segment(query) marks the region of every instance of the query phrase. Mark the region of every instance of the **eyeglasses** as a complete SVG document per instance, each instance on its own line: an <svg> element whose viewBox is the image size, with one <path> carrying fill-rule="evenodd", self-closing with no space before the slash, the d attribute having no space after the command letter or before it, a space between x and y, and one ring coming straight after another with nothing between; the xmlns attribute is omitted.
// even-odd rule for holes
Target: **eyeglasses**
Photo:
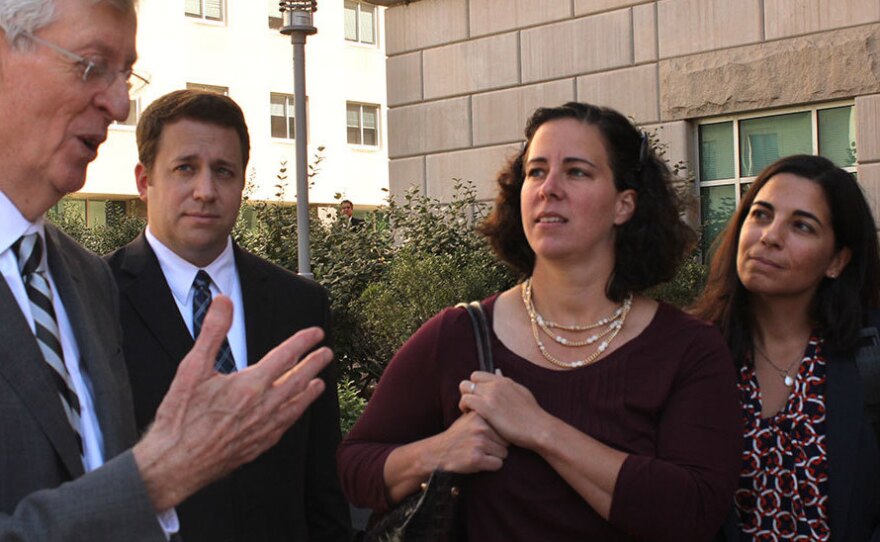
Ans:
<svg viewBox="0 0 880 542"><path fill-rule="evenodd" d="M94 84L106 90L121 76L127 85L129 96L134 97L150 83L150 78L148 74L140 74L135 72L130 68L118 71L114 71L105 60L96 57L92 58L84 57L69 50L39 37L29 32L21 33L36 43L43 45L51 49L70 60L82 69L82 81L88 84Z"/></svg>

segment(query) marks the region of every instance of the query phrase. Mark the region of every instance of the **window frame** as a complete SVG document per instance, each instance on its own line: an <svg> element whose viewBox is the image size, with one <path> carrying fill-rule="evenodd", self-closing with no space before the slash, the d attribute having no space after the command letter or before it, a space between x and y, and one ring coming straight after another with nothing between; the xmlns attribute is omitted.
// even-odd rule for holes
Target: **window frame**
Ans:
<svg viewBox="0 0 880 542"><path fill-rule="evenodd" d="M378 19L379 11L379 7L370 3L357 0L344 0L343 5L343 36L346 43L363 47L376 48L379 46L379 23ZM365 4L372 8L373 18L372 22L373 34L373 41L371 42L361 40L361 16L362 8ZM356 38L352 39L345 35L345 23L346 3L350 2L356 5L355 16L355 22Z"/></svg>
<svg viewBox="0 0 880 542"><path fill-rule="evenodd" d="M741 176L740 122L755 119L779 116L788 114L810 112L811 142L811 154L819 155L819 111L844 107L851 107L855 115L855 101L851 99L772 109L703 118L696 120L693 135L693 147L696 151L696 157L694 166L695 178L694 188L699 202L700 217L699 221L701 228L705 226L702 214L702 189L723 186L733 186L735 199L734 210L739 208L740 203L744 195L743 186L754 182L757 176ZM703 181L701 167L702 162L700 138L701 126L721 123L732 122L732 128L734 175L730 178ZM842 167L846 172L857 173L858 158L853 166ZM704 250L703 259L707 260L708 256Z"/></svg>
<svg viewBox="0 0 880 542"><path fill-rule="evenodd" d="M209 18L206 14L205 4L207 0L199 0L201 15L191 13L186 10L186 3L184 6L184 14L186 18L202 23L217 25L225 25L227 17L227 11L226 0L220 0L221 15L219 19Z"/></svg>
<svg viewBox="0 0 880 542"><path fill-rule="evenodd" d="M381 106L377 104L353 101L346 101L346 138L347 144L351 147L368 150L376 150L381 148ZM375 108L376 114L376 145L363 143L364 139L364 117L363 113L365 107ZM359 107L358 126L360 137L360 143L353 143L348 140L348 109L351 105Z"/></svg>
<svg viewBox="0 0 880 542"><path fill-rule="evenodd" d="M213 92L228 97L230 96L228 86L218 85L188 81L186 84L186 89L191 90L200 90L209 92Z"/></svg>
<svg viewBox="0 0 880 542"><path fill-rule="evenodd" d="M272 30L279 30L283 25L283 18L279 9L278 11L279 4L278 0L268 0L267 4L267 8L269 8L268 15L268 28ZM271 10L268 5L268 3L272 3L277 11L278 15L276 16L274 11Z"/></svg>
<svg viewBox="0 0 880 542"><path fill-rule="evenodd" d="M273 141L284 142L294 142L296 139L295 134L290 137L290 122L292 119L295 123L295 96L291 94L279 92L270 92L270 99L269 103L270 109L269 113L270 121L270 136ZM272 105L272 98L278 96L285 98L285 125L287 129L288 137L275 136L272 132L272 119L274 116L271 111ZM306 102L306 109L308 109L308 99ZM308 112L306 117L308 120ZM308 125L306 130L308 133Z"/></svg>

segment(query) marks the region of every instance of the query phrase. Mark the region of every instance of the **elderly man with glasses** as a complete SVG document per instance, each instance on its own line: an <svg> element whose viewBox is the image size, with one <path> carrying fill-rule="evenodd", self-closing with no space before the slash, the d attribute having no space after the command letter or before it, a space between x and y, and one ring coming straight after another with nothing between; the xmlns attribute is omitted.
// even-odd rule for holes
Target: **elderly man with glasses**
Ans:
<svg viewBox="0 0 880 542"><path fill-rule="evenodd" d="M115 285L105 263L43 220L44 213L65 195L83 187L87 168L107 134L108 124L128 116L130 93L148 79L134 73L136 18L134 0L0 0L0 273L0 484L0 541L164 541L178 530L174 507L201 488L237 468L274 444L323 390L324 383L315 377L332 357L324 347L306 355L323 337L316 327L297 333L250 368L231 375L215 373L214 362L233 313L229 299L219 296L213 301L195 346L183 360L150 429L137 443L129 384L122 353Z"/></svg>

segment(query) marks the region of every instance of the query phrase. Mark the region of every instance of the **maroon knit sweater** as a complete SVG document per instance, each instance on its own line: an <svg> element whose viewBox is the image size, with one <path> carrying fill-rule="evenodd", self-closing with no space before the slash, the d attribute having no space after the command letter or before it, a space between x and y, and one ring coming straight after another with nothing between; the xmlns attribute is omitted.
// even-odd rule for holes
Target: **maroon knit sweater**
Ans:
<svg viewBox="0 0 880 542"><path fill-rule="evenodd" d="M663 303L646 329L638 336L593 365L567 371L545 370L508 350L492 332L495 364L506 376L530 389L543 409L603 443L630 454L622 466L614 492L609 522L601 518L539 455L513 445L500 471L469 475L465 493L465 514L470 541L711 540L730 508L741 465L742 427L733 365L723 339L715 328ZM364 414L339 447L338 462L342 489L353 503L382 511L389 509L383 475L385 460L394 447L440 433L458 418L459 382L477 368L474 337L469 317L463 309L446 309L426 323L399 351L386 370ZM490 320L496 296L484 301Z"/></svg>

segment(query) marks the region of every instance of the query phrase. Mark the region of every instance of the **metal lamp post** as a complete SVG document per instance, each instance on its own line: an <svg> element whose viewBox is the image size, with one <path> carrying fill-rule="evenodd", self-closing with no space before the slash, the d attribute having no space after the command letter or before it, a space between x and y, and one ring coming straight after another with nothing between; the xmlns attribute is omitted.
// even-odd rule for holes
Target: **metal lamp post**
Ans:
<svg viewBox="0 0 880 542"><path fill-rule="evenodd" d="M280 0L279 5L283 20L283 24L280 30L283 35L290 35L293 49L295 141L298 249L298 269L300 275L312 278L310 259L309 234L309 217L307 159L305 61L305 45L307 36L318 32L312 23L312 15L317 9L317 0Z"/></svg>

